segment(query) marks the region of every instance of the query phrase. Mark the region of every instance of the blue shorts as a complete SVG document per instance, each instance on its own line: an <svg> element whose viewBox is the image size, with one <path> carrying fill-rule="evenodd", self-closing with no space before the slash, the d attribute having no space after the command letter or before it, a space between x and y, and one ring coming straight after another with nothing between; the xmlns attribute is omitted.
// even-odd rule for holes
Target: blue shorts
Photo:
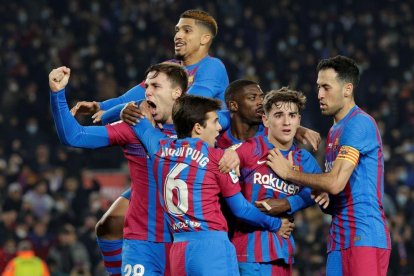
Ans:
<svg viewBox="0 0 414 276"><path fill-rule="evenodd" d="M215 231L202 231L198 232L190 232L174 234L174 242L171 248L170 255L170 267L172 275L213 275L218 276L239 275L236 253L234 246L229 240L227 232Z"/></svg>
<svg viewBox="0 0 414 276"><path fill-rule="evenodd" d="M130 200L131 194L131 188L128 188L128 189L124 191L121 195L121 197L123 197L127 199L128 200Z"/></svg>
<svg viewBox="0 0 414 276"><path fill-rule="evenodd" d="M122 251L122 275L128 276L155 275L169 275L169 269L168 262L169 251L171 247L171 243L165 243L146 241L124 239Z"/></svg>

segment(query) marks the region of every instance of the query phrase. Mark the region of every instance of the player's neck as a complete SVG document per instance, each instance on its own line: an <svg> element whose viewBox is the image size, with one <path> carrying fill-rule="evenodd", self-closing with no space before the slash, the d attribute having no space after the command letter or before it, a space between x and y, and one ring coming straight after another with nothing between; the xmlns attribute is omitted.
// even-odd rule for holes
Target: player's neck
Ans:
<svg viewBox="0 0 414 276"><path fill-rule="evenodd" d="M233 116L231 122L231 127L230 129L232 136L241 141L244 141L255 136L259 128L259 124L254 124L248 123L244 121L239 117L235 116Z"/></svg>
<svg viewBox="0 0 414 276"><path fill-rule="evenodd" d="M268 136L268 141L276 148L283 150L288 150L292 147L293 143L293 140L292 140L287 143L283 143L279 141L274 137L270 135L270 130Z"/></svg>
<svg viewBox="0 0 414 276"><path fill-rule="evenodd" d="M199 62L203 59L208 55L208 52L207 52L200 50L183 59L183 65L186 66L190 66L195 64Z"/></svg>
<svg viewBox="0 0 414 276"><path fill-rule="evenodd" d="M355 105L355 101L350 101L350 102L345 104L341 110L334 115L334 123L337 123L345 117L356 104Z"/></svg>

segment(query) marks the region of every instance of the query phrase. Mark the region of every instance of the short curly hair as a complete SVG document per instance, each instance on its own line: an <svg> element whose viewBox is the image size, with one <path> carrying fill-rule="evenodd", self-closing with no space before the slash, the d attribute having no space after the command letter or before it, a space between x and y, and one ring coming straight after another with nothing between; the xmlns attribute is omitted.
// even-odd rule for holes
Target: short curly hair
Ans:
<svg viewBox="0 0 414 276"><path fill-rule="evenodd" d="M267 93L263 101L263 108L265 112L265 114L269 114L269 113L272 109L273 105L279 102L285 103L289 102L297 105L299 114L305 107L306 103L306 96L301 92L293 90L287 87L283 87L278 90L272 90Z"/></svg>

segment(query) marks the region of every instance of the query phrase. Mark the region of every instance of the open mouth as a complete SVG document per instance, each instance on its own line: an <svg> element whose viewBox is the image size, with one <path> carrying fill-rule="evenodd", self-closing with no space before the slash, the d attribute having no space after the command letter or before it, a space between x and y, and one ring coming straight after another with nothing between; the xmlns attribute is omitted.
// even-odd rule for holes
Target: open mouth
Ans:
<svg viewBox="0 0 414 276"><path fill-rule="evenodd" d="M147 103L152 115L156 114L156 111L157 107L155 103L151 101L147 100Z"/></svg>
<svg viewBox="0 0 414 276"><path fill-rule="evenodd" d="M175 49L178 50L184 46L184 43L182 42L176 42L175 45Z"/></svg>
<svg viewBox="0 0 414 276"><path fill-rule="evenodd" d="M264 112L263 108L260 108L256 109L256 114L260 115L260 116L264 114Z"/></svg>

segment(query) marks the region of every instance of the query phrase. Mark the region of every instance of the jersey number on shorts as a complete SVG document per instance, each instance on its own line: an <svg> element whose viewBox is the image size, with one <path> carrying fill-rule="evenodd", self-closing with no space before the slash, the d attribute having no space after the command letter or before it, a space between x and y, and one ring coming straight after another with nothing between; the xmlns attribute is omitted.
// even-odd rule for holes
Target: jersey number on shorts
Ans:
<svg viewBox="0 0 414 276"><path fill-rule="evenodd" d="M181 179L174 179L181 171L185 169L189 165L183 163L179 163L173 167L168 174L165 181L164 190L164 198L166 207L170 213L176 216L181 216L185 214L188 210L188 190L187 183ZM175 204L173 200L174 194L174 190L176 193L176 197L177 199Z"/></svg>

